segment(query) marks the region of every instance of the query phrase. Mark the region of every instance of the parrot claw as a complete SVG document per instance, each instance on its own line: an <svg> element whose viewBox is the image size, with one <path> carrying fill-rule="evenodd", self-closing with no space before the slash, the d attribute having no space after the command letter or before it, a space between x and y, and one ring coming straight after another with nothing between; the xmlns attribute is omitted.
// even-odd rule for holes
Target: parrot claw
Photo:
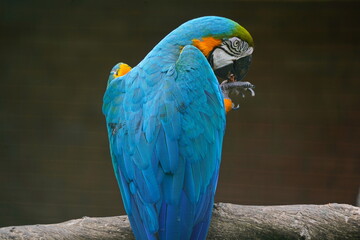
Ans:
<svg viewBox="0 0 360 240"><path fill-rule="evenodd" d="M231 100L231 94L232 96L236 96L240 95L244 99L246 95L245 96L246 91L249 91L251 96L254 97L256 92L252 89L256 87L255 86L249 82L235 81L234 81L225 80L220 83L220 87L223 95L226 98L230 98ZM240 108L239 104L235 105L233 102L232 106L232 110L236 110Z"/></svg>
<svg viewBox="0 0 360 240"><path fill-rule="evenodd" d="M246 89L249 90L251 92L251 96L254 97L255 95L255 91L251 88Z"/></svg>
<svg viewBox="0 0 360 240"><path fill-rule="evenodd" d="M228 96L228 95L231 91L237 95L239 95L240 92L242 97L245 97L244 91L250 91L251 95L251 96L255 96L255 93L253 89L255 86L249 82L235 81L237 82L230 82L227 80L225 80L221 82L220 86L224 96Z"/></svg>
<svg viewBox="0 0 360 240"><path fill-rule="evenodd" d="M225 80L221 82L220 86L224 86L228 81L229 80Z"/></svg>
<svg viewBox="0 0 360 240"><path fill-rule="evenodd" d="M233 104L232 109L233 110L237 110L241 107L240 106L238 103L236 107L235 108L235 104Z"/></svg>

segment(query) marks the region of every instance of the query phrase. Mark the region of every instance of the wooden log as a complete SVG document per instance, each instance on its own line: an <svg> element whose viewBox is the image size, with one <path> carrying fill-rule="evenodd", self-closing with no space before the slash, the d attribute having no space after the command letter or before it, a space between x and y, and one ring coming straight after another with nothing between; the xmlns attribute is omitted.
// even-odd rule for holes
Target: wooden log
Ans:
<svg viewBox="0 0 360 240"><path fill-rule="evenodd" d="M252 206L238 205L226 203L217 203L214 207L213 216L208 236L208 240L223 239L316 239L339 239L343 240L348 239L360 239L360 208L344 204L310 205L261 206ZM97 218L85 217L56 224L19 226L15 226L0 228L0 239L8 240L21 239L58 239L62 240L69 239L134 239L127 216L118 216L114 217L101 217Z"/></svg>

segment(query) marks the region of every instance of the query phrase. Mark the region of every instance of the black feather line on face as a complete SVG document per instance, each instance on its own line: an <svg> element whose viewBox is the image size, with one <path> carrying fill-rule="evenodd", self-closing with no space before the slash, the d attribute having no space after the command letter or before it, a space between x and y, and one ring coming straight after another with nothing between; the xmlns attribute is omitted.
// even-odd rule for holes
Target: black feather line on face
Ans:
<svg viewBox="0 0 360 240"><path fill-rule="evenodd" d="M247 51L249 48L249 44L245 41L242 40L235 37L228 40L224 41L222 45L226 45L229 50L229 51L234 54L230 54L232 55L240 55ZM224 49L223 47L222 49Z"/></svg>
<svg viewBox="0 0 360 240"><path fill-rule="evenodd" d="M230 39L223 40L222 44L217 48L220 48L221 49L229 55L238 58L242 57L249 49L250 48L248 43L236 37L234 37Z"/></svg>

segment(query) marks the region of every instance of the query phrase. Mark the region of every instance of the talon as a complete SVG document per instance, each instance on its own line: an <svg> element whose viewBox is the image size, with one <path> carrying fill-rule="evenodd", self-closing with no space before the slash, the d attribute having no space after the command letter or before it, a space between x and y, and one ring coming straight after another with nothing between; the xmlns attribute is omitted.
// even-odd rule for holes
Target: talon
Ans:
<svg viewBox="0 0 360 240"><path fill-rule="evenodd" d="M255 94L255 93L253 89L251 88L246 89L249 90L251 92L251 96L253 96L254 98Z"/></svg>
<svg viewBox="0 0 360 240"><path fill-rule="evenodd" d="M252 97L256 96L255 95L255 91L252 89L256 87L255 86L249 82L236 81L232 81L233 79L229 78L231 79L224 80L220 83L220 87L224 98L228 99L231 101L230 95L236 96L240 95L243 98L247 97L246 96L246 91L249 91ZM226 112L228 112L231 110L236 110L240 108L240 106L238 103L236 107L234 103L226 105Z"/></svg>
<svg viewBox="0 0 360 240"><path fill-rule="evenodd" d="M236 110L240 108L240 107L239 103L236 107L234 107L234 103L232 109L232 110Z"/></svg>
<svg viewBox="0 0 360 240"><path fill-rule="evenodd" d="M223 80L225 81L222 81L220 85L222 86L228 82L228 80Z"/></svg>
<svg viewBox="0 0 360 240"><path fill-rule="evenodd" d="M236 80L236 78L234 74L230 74L228 78L231 82L235 82Z"/></svg>

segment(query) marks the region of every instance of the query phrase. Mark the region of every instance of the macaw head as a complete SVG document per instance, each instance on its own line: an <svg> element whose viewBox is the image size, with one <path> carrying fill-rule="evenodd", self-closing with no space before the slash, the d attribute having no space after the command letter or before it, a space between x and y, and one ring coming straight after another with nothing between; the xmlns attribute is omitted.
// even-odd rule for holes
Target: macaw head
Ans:
<svg viewBox="0 0 360 240"><path fill-rule="evenodd" d="M235 91L242 94L244 96L243 90L249 90L253 96L255 92L251 89L255 86L248 82L241 82L247 73L250 65L254 48L254 43L253 39L248 31L237 23L229 19L220 17L202 17L188 22L200 30L196 37L192 40L192 44L202 51L213 69L222 89L225 101L225 107L227 111L238 108L239 106L235 107L229 96L230 91Z"/></svg>
<svg viewBox="0 0 360 240"><path fill-rule="evenodd" d="M250 66L254 45L252 37L246 29L238 25L237 31L230 33L227 37L226 35L218 37L217 36L211 37L207 36L200 39L193 39L193 45L199 48L207 58L214 71L215 75L221 80L227 80L232 82L237 81L241 81L245 76Z"/></svg>

